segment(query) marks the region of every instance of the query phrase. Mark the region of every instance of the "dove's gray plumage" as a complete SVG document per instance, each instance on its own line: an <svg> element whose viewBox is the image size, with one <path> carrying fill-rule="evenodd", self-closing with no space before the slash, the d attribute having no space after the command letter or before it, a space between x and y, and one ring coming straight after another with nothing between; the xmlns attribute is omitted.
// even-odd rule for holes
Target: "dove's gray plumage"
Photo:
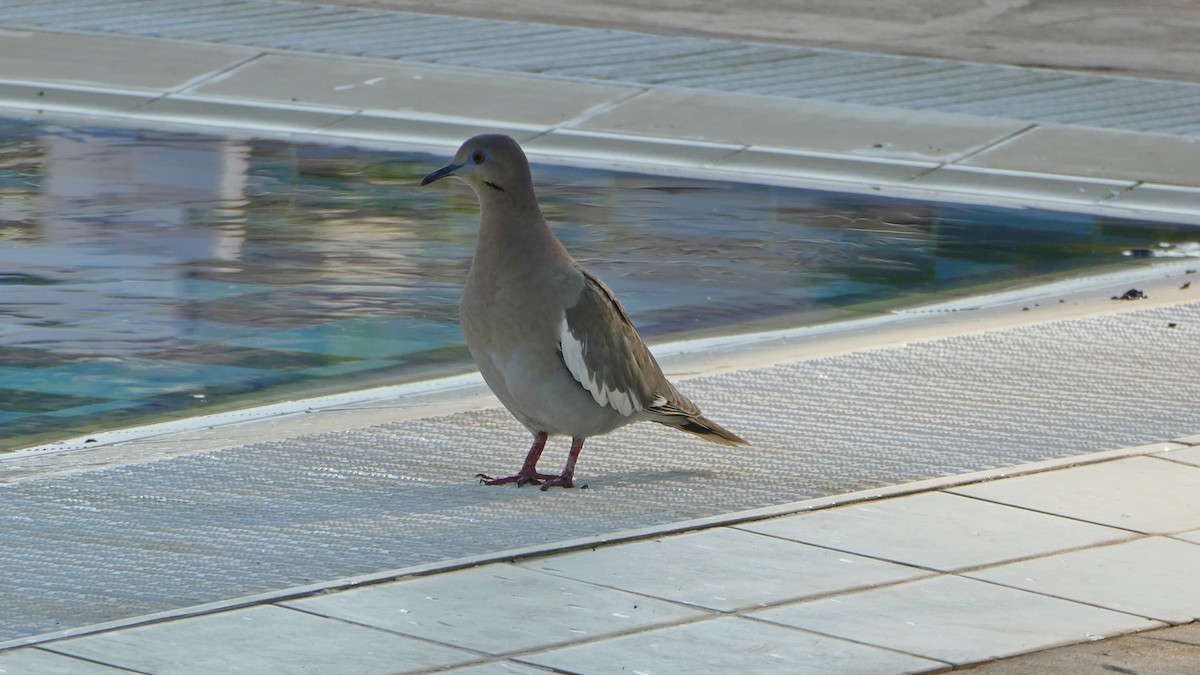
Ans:
<svg viewBox="0 0 1200 675"><path fill-rule="evenodd" d="M422 186L449 175L459 177L473 187L480 201L480 226L474 258L463 292L459 319L469 348L487 384L509 411L535 435L535 441L519 474L501 479L484 478L490 484L539 482L571 488L574 466L585 438L605 433L635 421L656 421L727 445L746 442L702 416L700 410L669 383L610 289L576 262L550 230L537 204L528 162L518 143L505 135L482 135L464 142L451 164L425 177ZM548 436L567 435L574 440L566 468L559 476L536 473L536 463Z"/></svg>

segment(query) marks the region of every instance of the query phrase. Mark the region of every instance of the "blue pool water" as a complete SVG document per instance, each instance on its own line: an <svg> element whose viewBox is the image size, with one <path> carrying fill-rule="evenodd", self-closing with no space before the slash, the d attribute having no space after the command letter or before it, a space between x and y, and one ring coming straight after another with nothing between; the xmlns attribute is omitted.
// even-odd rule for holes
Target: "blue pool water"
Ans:
<svg viewBox="0 0 1200 675"><path fill-rule="evenodd" d="M157 419L420 378L470 367L457 325L457 303L472 251L478 207L469 189L452 181L417 189L418 178L449 159L419 154L155 131L75 127L0 119L0 450ZM1196 239L1193 229L1082 215L981 207L535 165L544 211L572 253L611 284L646 337L808 323L870 312L979 284L1120 261L1122 249Z"/></svg>

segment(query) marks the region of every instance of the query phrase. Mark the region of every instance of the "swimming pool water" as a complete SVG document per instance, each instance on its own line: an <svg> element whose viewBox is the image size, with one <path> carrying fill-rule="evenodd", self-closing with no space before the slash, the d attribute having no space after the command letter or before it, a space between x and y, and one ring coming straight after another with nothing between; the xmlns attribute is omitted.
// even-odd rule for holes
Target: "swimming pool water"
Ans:
<svg viewBox="0 0 1200 675"><path fill-rule="evenodd" d="M471 367L457 324L457 300L471 259L478 205L468 187L451 181L420 189L416 181L448 159L415 153L208 135L0 120L0 450L152 420L414 379ZM883 302L916 302L930 293L1123 260L1121 250L1196 239L1190 228L1076 214L982 207L539 165L533 168L544 212L570 251L614 287L645 336L798 324L877 311Z"/></svg>

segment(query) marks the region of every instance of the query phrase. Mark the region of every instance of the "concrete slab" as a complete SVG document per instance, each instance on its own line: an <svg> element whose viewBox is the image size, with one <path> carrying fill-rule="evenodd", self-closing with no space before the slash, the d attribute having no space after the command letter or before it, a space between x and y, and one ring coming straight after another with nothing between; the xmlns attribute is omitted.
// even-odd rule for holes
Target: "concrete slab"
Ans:
<svg viewBox="0 0 1200 675"><path fill-rule="evenodd" d="M1173 627L1166 629L1144 633L1138 636L1147 639L1175 642L1175 643L1186 644L1200 647L1200 623L1192 623L1186 625ZM1200 663L1200 654L1197 654L1197 662Z"/></svg>
<svg viewBox="0 0 1200 675"><path fill-rule="evenodd" d="M1047 673L1058 675L1096 675L1102 673L1120 673L1146 675L1186 675L1194 672L1200 660L1200 645L1186 642L1187 631L1195 632L1195 625L1162 629L1090 643L1084 643L982 664L970 668L971 675L1043 675Z"/></svg>
<svg viewBox="0 0 1200 675"><path fill-rule="evenodd" d="M862 159L838 155L829 155L809 152L785 151L751 147L723 159L716 164L718 168L760 176L764 174L770 175L885 184L894 184L907 182L938 167L939 163L885 159L881 158Z"/></svg>
<svg viewBox="0 0 1200 675"><path fill-rule="evenodd" d="M942 576L825 599L803 602L754 613L750 616L959 665L1161 625L1156 622L1124 614L953 576Z"/></svg>
<svg viewBox="0 0 1200 675"><path fill-rule="evenodd" d="M1196 530L1189 532L1181 533L1173 536L1176 538L1193 543L1200 544L1200 530Z"/></svg>
<svg viewBox="0 0 1200 675"><path fill-rule="evenodd" d="M154 99L157 94L145 93L123 93L93 89L50 86L40 83L14 83L0 82L0 106L40 112L59 112L113 115L121 115Z"/></svg>
<svg viewBox="0 0 1200 675"><path fill-rule="evenodd" d="M175 95L154 100L127 113L130 117L140 120L211 126L224 126L244 128L249 124L266 131L311 133L345 119L354 113L348 111L296 106L276 106L259 103L251 104L228 100L217 100L185 95Z"/></svg>
<svg viewBox="0 0 1200 675"><path fill-rule="evenodd" d="M948 165L933 171L929 172L915 178L911 184L925 189L979 195L994 195L1008 198L1017 197L1089 205L1099 204L1110 200L1133 187L1134 183L1130 181L1087 179L1012 171L1004 171L954 165Z"/></svg>
<svg viewBox="0 0 1200 675"><path fill-rule="evenodd" d="M0 36L0 62L4 63L4 80L135 91L158 92L176 89L194 81L214 75L260 53L260 49L226 45L187 43L117 36L5 31Z"/></svg>
<svg viewBox="0 0 1200 675"><path fill-rule="evenodd" d="M1200 189L1177 186L1142 183L1130 190L1117 194L1111 203L1118 206L1153 211L1162 211L1174 213L1200 213Z"/></svg>
<svg viewBox="0 0 1200 675"><path fill-rule="evenodd" d="M738 527L746 530L831 548L944 571L979 566L1128 538L1133 535L1127 532L940 492L930 492L916 495L749 523Z"/></svg>
<svg viewBox="0 0 1200 675"><path fill-rule="evenodd" d="M1200 176L1194 168L1200 163L1200 138L1045 124L963 160L964 164L989 168L1084 176L1107 179L1140 181L1170 185L1200 187Z"/></svg>
<svg viewBox="0 0 1200 675"><path fill-rule="evenodd" d="M560 128L522 145L530 155L554 158L570 157L577 162L579 157L606 160L610 162L683 166L706 166L717 162L740 150L742 146L713 143L688 143L661 139L639 138L633 136L581 131L575 129Z"/></svg>
<svg viewBox="0 0 1200 675"><path fill-rule="evenodd" d="M703 616L700 611L657 600L503 564L494 564L423 578L402 581L284 603L297 609L498 655L584 640Z"/></svg>
<svg viewBox="0 0 1200 675"><path fill-rule="evenodd" d="M242 672L307 673L390 673L413 672L463 663L478 659L476 654L283 608L267 605L73 639L49 644L47 649L125 668L164 675L227 672L234 662Z"/></svg>
<svg viewBox="0 0 1200 675"><path fill-rule="evenodd" d="M1163 537L1149 537L1128 542L1015 563L968 573L967 576L1173 623L1186 623L1200 617L1200 585L1191 582L1200 566L1200 545Z"/></svg>
<svg viewBox="0 0 1200 675"><path fill-rule="evenodd" d="M446 675L544 675L553 671L534 666L514 662L509 660L497 661L476 666L471 666L443 671Z"/></svg>
<svg viewBox="0 0 1200 675"><path fill-rule="evenodd" d="M523 660L569 672L585 672L595 675L633 673L645 674L745 672L749 673L798 675L906 673L920 672L940 668L942 664L868 646L736 617L722 618L657 630L528 656Z"/></svg>
<svg viewBox="0 0 1200 675"><path fill-rule="evenodd" d="M1186 463L1191 465L1200 466L1200 446L1194 446L1192 447L1179 449L1161 453L1157 457L1173 461Z"/></svg>
<svg viewBox="0 0 1200 675"><path fill-rule="evenodd" d="M505 133L522 143L545 132L545 128L536 128L525 125L509 125L501 123L485 123L473 121L456 121L443 118L435 120L409 118L377 114L357 114L345 117L323 129L324 134L369 140L443 144L456 148L465 140L481 133Z"/></svg>
<svg viewBox="0 0 1200 675"><path fill-rule="evenodd" d="M129 671L94 663L68 656L35 649L26 649L0 653L0 674L17 675L32 673L39 675L118 675Z"/></svg>
<svg viewBox="0 0 1200 675"><path fill-rule="evenodd" d="M842 153L851 155L922 161L950 161L976 151L1020 131L1026 124L1007 120L931 112L915 113L898 109L814 102L763 96L726 94L709 91L653 90L578 123L581 129L783 149ZM754 124L735 122L754 110Z"/></svg>
<svg viewBox="0 0 1200 675"><path fill-rule="evenodd" d="M723 528L532 560L522 566L551 574L722 611L769 605L792 599L838 592L924 576L920 570L727 528Z"/></svg>
<svg viewBox="0 0 1200 675"><path fill-rule="evenodd" d="M1149 534L1171 533L1200 528L1200 504L1194 497L1200 493L1200 469L1151 457L1134 457L1125 459L1079 467L1068 470L1032 475L954 488L950 492Z"/></svg>
<svg viewBox="0 0 1200 675"><path fill-rule="evenodd" d="M564 123L596 107L616 102L636 93L638 89L614 85L588 84L543 78L441 68L298 56L270 55L256 60L216 81L204 84L188 92L202 96L327 106L353 110L379 110L397 113L443 115L464 119L518 122L530 125L552 125Z"/></svg>

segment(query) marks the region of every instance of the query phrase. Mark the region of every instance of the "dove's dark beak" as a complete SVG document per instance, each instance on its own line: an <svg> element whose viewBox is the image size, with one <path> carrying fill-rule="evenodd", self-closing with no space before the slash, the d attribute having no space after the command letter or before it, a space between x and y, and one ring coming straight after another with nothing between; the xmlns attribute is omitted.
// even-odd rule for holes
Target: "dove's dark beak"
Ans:
<svg viewBox="0 0 1200 675"><path fill-rule="evenodd" d="M455 175L454 172L461 168L462 164L450 164L429 174L421 181L420 185L424 186L436 181L447 176Z"/></svg>

